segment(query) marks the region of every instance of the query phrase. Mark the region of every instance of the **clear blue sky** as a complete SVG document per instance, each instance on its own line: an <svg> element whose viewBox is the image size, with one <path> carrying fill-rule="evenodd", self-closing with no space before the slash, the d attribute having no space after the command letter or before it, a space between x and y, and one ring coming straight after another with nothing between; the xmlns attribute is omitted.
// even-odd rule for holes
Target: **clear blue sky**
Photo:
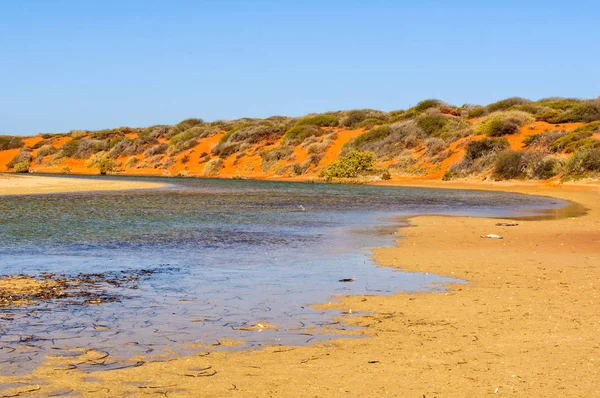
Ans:
<svg viewBox="0 0 600 398"><path fill-rule="evenodd" d="M454 104L487 103L510 96L522 96L534 99L549 96L599 97L600 93L600 53L598 45L600 5L598 1L515 0L495 1L312 1L252 1L52 0L0 0L0 134L19 134L173 123L192 116L208 120L288 115L367 107L385 110L402 109L425 98L438 98Z"/></svg>

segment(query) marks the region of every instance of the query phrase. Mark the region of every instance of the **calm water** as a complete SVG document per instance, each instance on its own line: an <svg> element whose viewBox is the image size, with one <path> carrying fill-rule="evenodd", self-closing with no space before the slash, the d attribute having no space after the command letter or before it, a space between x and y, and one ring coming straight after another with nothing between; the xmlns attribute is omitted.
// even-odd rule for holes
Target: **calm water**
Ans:
<svg viewBox="0 0 600 398"><path fill-rule="evenodd" d="M104 369L123 365L119 360L140 354L153 358L166 352L185 353L195 350L189 345L214 345L225 336L246 341L245 348L268 344L304 344L316 339L325 339L344 326L331 321L335 313L313 310L306 305L325 302L334 294L383 294L433 288L433 283L449 281L433 275L407 274L374 266L366 249L394 244L399 216L420 213L499 216L536 215L543 209L557 209L566 205L562 201L503 193L387 187L298 184L273 182L165 179L169 186L162 189L105 193L0 197L0 275L46 272L75 274L147 269L160 271L140 281L136 290L125 286L116 291L125 297L119 302L83 306L59 300L28 307L0 309L0 314L11 314L0 319L0 374L20 373L40 363L47 353L65 355L71 347L94 348L111 354L103 364L78 364L83 370ZM246 331L238 329L261 321L278 325L278 330ZM354 283L339 283L341 278L356 278Z"/></svg>

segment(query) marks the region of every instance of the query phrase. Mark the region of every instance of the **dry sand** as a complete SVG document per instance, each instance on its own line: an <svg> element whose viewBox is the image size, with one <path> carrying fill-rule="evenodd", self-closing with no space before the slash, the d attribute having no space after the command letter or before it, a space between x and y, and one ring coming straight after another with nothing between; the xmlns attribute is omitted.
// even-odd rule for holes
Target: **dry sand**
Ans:
<svg viewBox="0 0 600 398"><path fill-rule="evenodd" d="M223 396L320 397L338 396L475 397L490 395L533 396L598 396L600 375L600 191L598 187L567 187L494 185L475 187L540 194L573 200L590 208L586 216L546 221L519 221L515 227L496 227L497 220L483 218L420 216L411 218L411 227L402 229L398 247L374 250L375 259L380 265L400 268L407 272L428 272L460 278L469 283L452 285L445 292L344 298L321 306L371 314L342 317L348 324L366 326L361 333L369 337L362 339L341 339L305 347L268 347L262 350L229 353L214 352L209 355L178 358L167 362L148 363L127 369L87 374L75 369L67 370L52 360L31 375L19 378L0 378L0 383L25 383L6 392L30 391L39 395L76 391L85 396L104 397L128 395L162 394L169 397L186 396L219 397ZM480 238L489 233L503 235L502 240ZM474 186L457 184L433 184L437 186L469 188Z"/></svg>
<svg viewBox="0 0 600 398"><path fill-rule="evenodd" d="M164 186L164 184L148 182L107 180L91 179L79 179L55 177L48 177L28 175L0 174L0 195L12 195L33 194L86 191L96 191L117 190L134 189L155 188Z"/></svg>

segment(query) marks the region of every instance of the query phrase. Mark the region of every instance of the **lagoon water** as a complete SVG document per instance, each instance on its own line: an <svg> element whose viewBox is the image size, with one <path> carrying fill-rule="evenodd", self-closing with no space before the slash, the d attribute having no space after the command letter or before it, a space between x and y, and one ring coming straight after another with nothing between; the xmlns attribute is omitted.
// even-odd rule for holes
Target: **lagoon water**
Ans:
<svg viewBox="0 0 600 398"><path fill-rule="evenodd" d="M82 273L114 273L151 270L135 287L108 287L122 298L118 301L89 306L61 299L24 307L0 308L0 374L22 373L41 363L45 355L74 355L69 349L79 347L110 353L110 360L99 363L81 363L76 366L90 371L122 366L125 360L138 354L154 360L166 353L183 354L218 345L226 337L245 341L241 347L258 347L265 344L304 344L333 337L345 325L331 321L335 312L314 310L308 305L328 301L335 294L392 294L396 292L432 289L451 280L433 275L399 272L372 264L368 248L394 245L403 216L419 213L508 217L538 214L541 209L558 209L566 203L552 199L493 192L247 181L164 179L167 188L133 191L0 197L0 275L52 273L75 275ZM278 329L257 331L241 329L259 322L279 325ZM339 283L342 278L355 278L355 283Z"/></svg>

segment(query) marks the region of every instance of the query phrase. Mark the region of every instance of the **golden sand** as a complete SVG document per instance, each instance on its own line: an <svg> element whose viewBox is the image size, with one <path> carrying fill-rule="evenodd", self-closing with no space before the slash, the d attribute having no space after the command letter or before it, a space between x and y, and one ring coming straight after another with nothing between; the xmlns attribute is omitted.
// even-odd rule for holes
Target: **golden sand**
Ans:
<svg viewBox="0 0 600 398"><path fill-rule="evenodd" d="M320 306L370 314L342 317L347 324L364 326L365 339L339 339L304 347L270 347L260 350L229 353L217 352L119 370L87 374L77 370L60 370L51 360L32 374L21 378L0 377L0 383L23 382L21 387L9 389L10 393L31 390L40 395L74 390L85 396L103 397L127 395L162 394L171 397L204 396L334 397L338 396L475 397L491 395L531 396L597 396L600 365L600 191L598 187L565 187L496 185L488 188L539 194L572 200L585 205L590 211L582 217L542 221L517 221L518 226L500 227L495 223L512 221L462 217L420 216L411 218L411 227L401 229L402 238L397 247L374 250L374 258L380 265L400 268L406 272L427 272L459 278L469 283L452 285L442 292L380 296L346 297ZM481 239L482 234L499 234L505 239ZM436 184L445 187L474 188L457 184Z"/></svg>
<svg viewBox="0 0 600 398"><path fill-rule="evenodd" d="M92 191L120 190L154 188L164 186L164 184L148 182L89 179L79 179L55 177L48 177L28 175L0 174L0 195L11 195L34 194L50 193L69 192Z"/></svg>

